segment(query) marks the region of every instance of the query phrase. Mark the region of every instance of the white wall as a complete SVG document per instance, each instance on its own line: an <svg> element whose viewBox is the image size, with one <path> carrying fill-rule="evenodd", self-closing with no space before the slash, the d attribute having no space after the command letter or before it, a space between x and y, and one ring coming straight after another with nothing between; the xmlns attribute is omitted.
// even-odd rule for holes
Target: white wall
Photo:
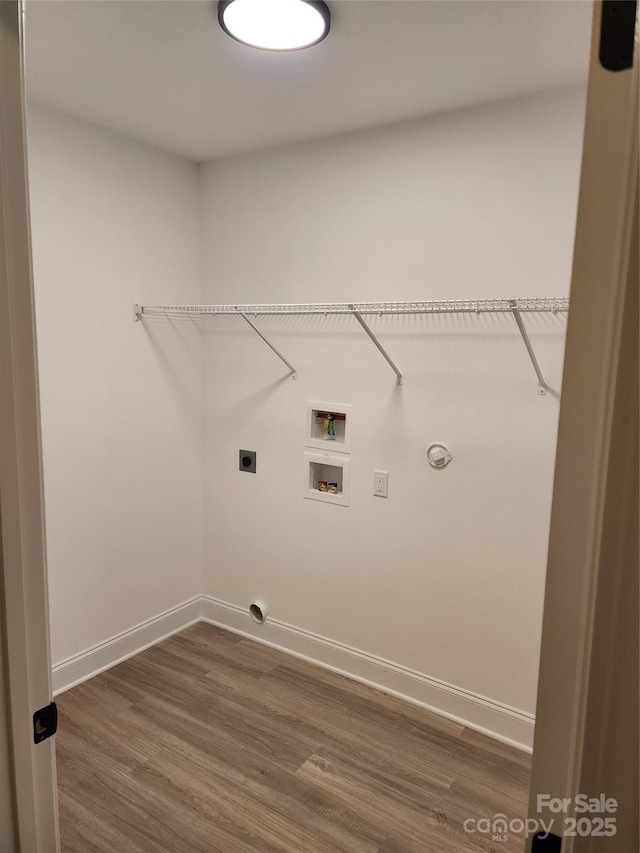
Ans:
<svg viewBox="0 0 640 853"><path fill-rule="evenodd" d="M479 707L486 696L491 707L531 723L535 701L544 578L564 338L564 319L554 316L525 318L545 374L555 392L541 398L530 363L510 315L373 318L371 323L405 374L405 386L397 389L391 371L352 318L258 318L258 323L298 369L298 381L283 378L287 370L239 318L215 318L205 325L205 588L216 618L260 633L239 615L256 596L265 599L280 632L262 635L281 644L304 642L306 652L323 660L323 636L376 662L381 679L406 667L435 684L441 680ZM351 135L212 162L202 168L204 298L206 302L297 302L568 295L582 138L584 90L557 91ZM354 404L354 427L351 460L351 505L345 509L302 499L305 400ZM455 458L447 471L432 471L425 462L425 448L434 439L449 443ZM372 497L373 468L390 471L389 500ZM237 471L240 447L258 451L257 475ZM334 663L359 675L360 657L347 656Z"/></svg>
<svg viewBox="0 0 640 853"><path fill-rule="evenodd" d="M563 317L526 317L543 370L555 393L540 398L533 371L512 320L508 315L371 318L371 323L405 374L405 387L397 388L390 370L352 318L259 318L258 323L299 369L297 382L239 317L211 318L202 324L162 319L131 322L131 303L329 301L568 294L579 171L584 91L572 88L351 135L194 166L83 122L31 105L29 144L47 519L53 661L66 662L66 685L189 617L206 616L387 687L521 743L531 740L564 331ZM354 405L350 507L333 507L302 499L305 405L308 398ZM455 460L445 472L434 472L425 463L424 449L434 439L449 443ZM204 591L207 599L142 632L126 633ZM270 622L255 628L245 613L256 596L270 604ZM389 500L371 495L373 468L390 470ZM239 447L258 450L258 474L236 471ZM83 653L125 631L118 644Z"/></svg>
<svg viewBox="0 0 640 853"><path fill-rule="evenodd" d="M28 136L49 570L52 659L56 664L197 595L201 587L202 449L202 366L200 337L191 324L164 323L155 327L132 322L132 303L200 300L199 229L196 166L87 124L32 104L29 109Z"/></svg>

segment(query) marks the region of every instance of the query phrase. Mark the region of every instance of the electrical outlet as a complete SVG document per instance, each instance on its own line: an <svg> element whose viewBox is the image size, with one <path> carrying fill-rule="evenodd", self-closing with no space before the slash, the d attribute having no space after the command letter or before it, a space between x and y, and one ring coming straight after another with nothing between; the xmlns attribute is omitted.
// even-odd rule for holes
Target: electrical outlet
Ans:
<svg viewBox="0 0 640 853"><path fill-rule="evenodd" d="M384 471L374 470L374 486L373 495L386 498L388 497L388 472Z"/></svg>

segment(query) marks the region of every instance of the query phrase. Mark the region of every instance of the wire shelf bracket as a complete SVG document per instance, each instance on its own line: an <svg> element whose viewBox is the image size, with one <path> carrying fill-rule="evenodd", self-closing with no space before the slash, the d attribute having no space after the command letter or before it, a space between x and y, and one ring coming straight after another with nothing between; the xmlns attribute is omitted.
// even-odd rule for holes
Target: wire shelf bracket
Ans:
<svg viewBox="0 0 640 853"><path fill-rule="evenodd" d="M517 305L517 301L512 299L512 313L531 361L539 383L538 394L542 396L547 395L547 386L542 373L534 351Z"/></svg>
<svg viewBox="0 0 640 853"><path fill-rule="evenodd" d="M397 385L401 386L403 383L403 378L402 374L390 357L368 325L366 324L359 311L357 311L355 307L352 303L349 307L355 318L390 366L396 375L397 379Z"/></svg>
<svg viewBox="0 0 640 853"><path fill-rule="evenodd" d="M297 379L297 373L296 369L282 354L265 336L248 317L245 313L240 312L242 317L255 332L289 369L291 377L293 380Z"/></svg>

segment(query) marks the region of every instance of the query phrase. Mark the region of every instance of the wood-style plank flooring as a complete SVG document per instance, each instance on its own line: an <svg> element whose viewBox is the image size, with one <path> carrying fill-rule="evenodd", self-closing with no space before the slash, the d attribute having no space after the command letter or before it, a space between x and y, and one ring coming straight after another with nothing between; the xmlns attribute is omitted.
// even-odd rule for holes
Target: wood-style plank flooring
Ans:
<svg viewBox="0 0 640 853"><path fill-rule="evenodd" d="M487 835L464 833L464 819L506 814L510 818L525 818L530 756L429 712L308 663L201 622L58 697L59 729L56 736L62 853L330 853L455 853L478 850L505 853L522 850L522 835L498 842Z"/></svg>

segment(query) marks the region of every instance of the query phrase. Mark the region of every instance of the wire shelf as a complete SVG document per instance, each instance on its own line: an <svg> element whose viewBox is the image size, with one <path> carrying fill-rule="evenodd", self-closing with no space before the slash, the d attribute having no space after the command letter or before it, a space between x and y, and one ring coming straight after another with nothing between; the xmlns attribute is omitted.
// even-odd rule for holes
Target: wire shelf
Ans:
<svg viewBox="0 0 640 853"><path fill-rule="evenodd" d="M388 315L393 314L494 313L519 311L524 312L567 312L570 300L566 297L537 297L535 298L447 300L417 301L287 304L159 305L139 305L134 307L138 318L147 315L182 315L197 316L234 314L239 315L305 315L368 314Z"/></svg>
<svg viewBox="0 0 640 853"><path fill-rule="evenodd" d="M403 375L374 332L363 319L363 315L454 314L510 313L514 318L538 380L539 386L538 394L545 395L547 391L546 383L521 316L522 313L555 313L568 311L569 299L565 297L537 297L529 298L374 302L287 304L199 305L160 305L152 306L134 305L134 320L138 321L147 316L175 316L204 317L210 315L239 315L287 367L292 378L297 379L297 371L291 362L282 354L249 317L261 315L350 315L354 317L396 375L397 385L403 385Z"/></svg>

